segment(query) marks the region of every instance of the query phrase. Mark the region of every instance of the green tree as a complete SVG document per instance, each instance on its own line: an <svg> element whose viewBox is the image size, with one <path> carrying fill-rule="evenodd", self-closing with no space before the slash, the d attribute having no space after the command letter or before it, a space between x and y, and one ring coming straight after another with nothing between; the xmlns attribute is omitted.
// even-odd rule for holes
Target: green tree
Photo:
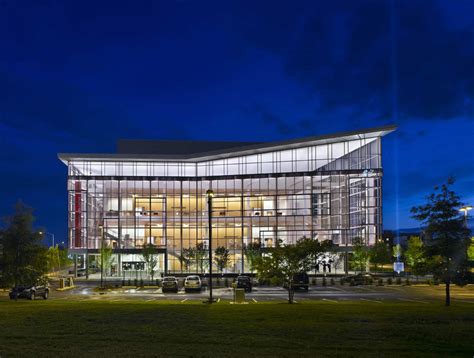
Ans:
<svg viewBox="0 0 474 358"><path fill-rule="evenodd" d="M474 237L472 237L471 240L471 242L468 248L467 252L467 256L469 261L474 261Z"/></svg>
<svg viewBox="0 0 474 358"><path fill-rule="evenodd" d="M397 244L392 247L392 255L396 260L400 260L402 256L403 252L403 250L400 244Z"/></svg>
<svg viewBox="0 0 474 358"><path fill-rule="evenodd" d="M33 230L32 226L35 219L32 213L32 209L28 207L21 202L16 203L14 214L6 219L6 226L2 232L0 246L2 250L1 255L1 284L4 286L36 283L48 270L46 248L41 244L42 236L39 231Z"/></svg>
<svg viewBox="0 0 474 358"><path fill-rule="evenodd" d="M56 246L48 248L46 254L47 258L47 262L48 272L55 272L59 273L59 271L72 264L72 260L68 256L68 250L57 245Z"/></svg>
<svg viewBox="0 0 474 358"><path fill-rule="evenodd" d="M204 270L205 267L207 267L207 263L208 251L203 242L201 242L196 245L195 252L195 257L197 265L200 269L200 273L202 274Z"/></svg>
<svg viewBox="0 0 474 358"><path fill-rule="evenodd" d="M261 255L261 244L258 242L251 242L244 246L244 254L247 261L249 265L250 270L252 273L255 269L255 264L258 259Z"/></svg>
<svg viewBox="0 0 474 358"><path fill-rule="evenodd" d="M214 252L214 261L218 270L222 273L225 268L229 265L230 261L229 250L222 246L221 247L217 247Z"/></svg>
<svg viewBox="0 0 474 358"><path fill-rule="evenodd" d="M327 241L323 242L306 238L302 238L293 245L279 245L271 249L268 255L262 256L256 260L255 266L259 278L268 280L274 284L285 284L288 288L288 303L293 303L294 294L293 281L294 276L300 272L306 272L310 270L312 266L312 253L319 252L324 252L328 250L330 244Z"/></svg>
<svg viewBox="0 0 474 358"><path fill-rule="evenodd" d="M406 263L410 268L413 274L417 275L425 273L426 262L425 251L423 246L423 242L419 236L413 236L408 239L407 248L405 252Z"/></svg>
<svg viewBox="0 0 474 358"><path fill-rule="evenodd" d="M58 247L59 267L61 269L63 269L69 266L73 263L71 259L69 257L67 248L59 246Z"/></svg>
<svg viewBox="0 0 474 358"><path fill-rule="evenodd" d="M106 280L107 272L109 271L111 267L115 260L113 256L113 252L112 248L104 246L100 249L99 260L99 266L101 270L101 277L102 277L105 282Z"/></svg>
<svg viewBox="0 0 474 358"><path fill-rule="evenodd" d="M332 262L334 270L334 273L337 274L337 270L341 265L344 261L344 255L339 252L333 251L332 256Z"/></svg>
<svg viewBox="0 0 474 358"><path fill-rule="evenodd" d="M52 247L52 246L47 249L47 255L46 253L47 258L47 262L48 272L51 272L58 271L60 267L59 248L57 244L56 246Z"/></svg>
<svg viewBox="0 0 474 358"><path fill-rule="evenodd" d="M158 263L157 252L156 246L150 243L148 244L143 245L142 252L142 256L147 266L147 270L149 275L151 276L151 280L155 279L154 278L154 275L155 269Z"/></svg>
<svg viewBox="0 0 474 358"><path fill-rule="evenodd" d="M196 256L194 248L186 248L182 250L180 255L179 258L180 261L182 266L183 266L185 271L189 271L193 261L194 261Z"/></svg>
<svg viewBox="0 0 474 358"><path fill-rule="evenodd" d="M427 255L435 260L438 264L433 267L435 275L443 279L445 283L445 302L446 306L450 306L450 285L454 278L459 283L467 274L467 248L470 241L469 236L470 232L464 225L463 220L458 213L462 205L460 198L454 191L450 190L450 186L454 183L454 179L449 178L447 182L440 187L435 187L435 192L428 196L426 204L411 209L414 218L420 221L425 227Z"/></svg>
<svg viewBox="0 0 474 358"><path fill-rule="evenodd" d="M388 246L384 241L380 239L381 240L377 240L375 244L369 249L369 258L371 262L374 266L374 270L377 272L379 265L382 265L390 262L391 256L390 251Z"/></svg>
<svg viewBox="0 0 474 358"><path fill-rule="evenodd" d="M365 244L364 240L358 236L353 239L353 251L351 259L351 264L355 271L365 272L369 263L370 254L369 253L369 248Z"/></svg>

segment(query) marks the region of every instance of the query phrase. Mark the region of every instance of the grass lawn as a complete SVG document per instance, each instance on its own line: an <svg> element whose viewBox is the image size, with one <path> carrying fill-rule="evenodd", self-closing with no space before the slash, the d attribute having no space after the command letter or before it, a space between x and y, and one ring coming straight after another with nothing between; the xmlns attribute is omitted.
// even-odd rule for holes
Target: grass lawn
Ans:
<svg viewBox="0 0 474 358"><path fill-rule="evenodd" d="M199 303L117 301L23 301L14 302L1 300L0 305L0 357L23 356L106 356L241 356L327 356L331 355L352 356L447 356L473 357L474 353L474 304L457 303L447 309L442 304L357 302L337 303L314 301L291 305L284 303L263 303L244 305L233 305L223 302L210 306Z"/></svg>

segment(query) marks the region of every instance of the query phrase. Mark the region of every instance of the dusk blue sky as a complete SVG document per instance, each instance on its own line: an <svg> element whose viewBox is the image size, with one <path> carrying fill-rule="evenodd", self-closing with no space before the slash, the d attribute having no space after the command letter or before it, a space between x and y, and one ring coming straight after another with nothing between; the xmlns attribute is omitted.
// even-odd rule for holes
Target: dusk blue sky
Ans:
<svg viewBox="0 0 474 358"><path fill-rule="evenodd" d="M474 0L281 1L32 1L2 0L0 4L0 93L1 187L0 216L10 214L18 198L35 208L37 225L45 227L61 241L67 238L66 168L57 158L57 152L113 152L118 138L269 141L358 129L396 123L400 129L385 137L383 143L384 180L383 184L384 228L389 229L415 227L419 224L410 218L409 208L421 203L434 186L443 183L451 174L457 178L455 188L466 203L474 204Z"/></svg>

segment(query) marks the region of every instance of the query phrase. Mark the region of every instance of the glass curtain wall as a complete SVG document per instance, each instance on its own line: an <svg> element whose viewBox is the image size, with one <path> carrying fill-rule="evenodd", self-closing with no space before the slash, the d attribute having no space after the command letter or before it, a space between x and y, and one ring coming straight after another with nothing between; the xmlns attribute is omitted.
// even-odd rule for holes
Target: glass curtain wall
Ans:
<svg viewBox="0 0 474 358"><path fill-rule="evenodd" d="M282 151L202 163L71 162L69 166L69 237L71 251L85 255L89 262L95 261L102 247L113 249L115 259L109 273L116 276L145 275L146 268L142 253L143 245L151 244L157 249L158 263L156 272L182 273L207 271L205 259L208 243L208 217L206 191L211 188L215 194L213 201L213 250L221 246L229 250L230 262L224 272L231 273L249 272L243 253L244 246L255 241L264 249L274 247L276 243L291 244L304 237L320 240L331 240L338 246L350 246L355 237L362 237L368 245L373 244L381 230L381 194L380 139L354 145L354 141Z"/></svg>

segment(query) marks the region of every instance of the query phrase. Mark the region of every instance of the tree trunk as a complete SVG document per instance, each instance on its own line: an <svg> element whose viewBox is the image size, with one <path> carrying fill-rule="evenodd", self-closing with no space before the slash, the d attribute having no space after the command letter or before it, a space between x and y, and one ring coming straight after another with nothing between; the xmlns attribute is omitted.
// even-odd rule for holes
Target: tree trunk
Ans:
<svg viewBox="0 0 474 358"><path fill-rule="evenodd" d="M450 279L449 274L446 279L445 285L446 287L446 291L445 306L450 306Z"/></svg>
<svg viewBox="0 0 474 358"><path fill-rule="evenodd" d="M291 304L293 303L294 292L292 283L293 281L292 279L288 281L288 303Z"/></svg>
<svg viewBox="0 0 474 358"><path fill-rule="evenodd" d="M450 259L448 256L446 264L445 288L446 294L445 302L445 306L450 306L450 285L451 277L450 272L451 274L450 267Z"/></svg>

